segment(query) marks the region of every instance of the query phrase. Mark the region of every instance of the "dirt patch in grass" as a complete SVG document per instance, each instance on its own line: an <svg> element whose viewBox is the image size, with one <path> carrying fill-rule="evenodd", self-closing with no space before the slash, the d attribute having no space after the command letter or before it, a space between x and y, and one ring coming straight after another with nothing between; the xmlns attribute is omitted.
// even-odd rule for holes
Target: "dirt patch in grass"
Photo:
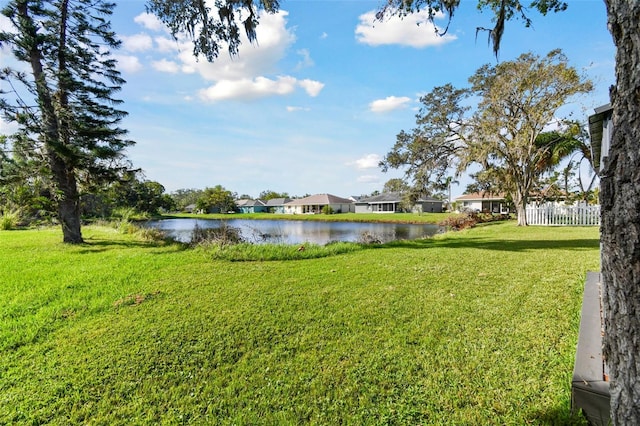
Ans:
<svg viewBox="0 0 640 426"><path fill-rule="evenodd" d="M140 294L136 294L128 295L120 299L116 300L113 304L114 308L119 308L129 306L137 306L148 300L157 296L162 293L159 291L155 291L151 293Z"/></svg>

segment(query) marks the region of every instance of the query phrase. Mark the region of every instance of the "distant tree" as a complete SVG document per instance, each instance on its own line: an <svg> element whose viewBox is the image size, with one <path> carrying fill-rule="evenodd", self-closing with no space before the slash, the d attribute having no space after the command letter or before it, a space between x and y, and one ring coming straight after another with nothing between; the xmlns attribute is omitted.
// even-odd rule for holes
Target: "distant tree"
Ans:
<svg viewBox="0 0 640 426"><path fill-rule="evenodd" d="M258 196L258 199L263 200L267 200L281 198L290 198L287 192L280 193L270 190L264 190L266 191L262 191Z"/></svg>
<svg viewBox="0 0 640 426"><path fill-rule="evenodd" d="M56 210L51 183L47 179L41 171L42 164L36 159L32 158L32 152L27 140L23 140L18 135L14 135L12 145L8 142L10 138L2 134L0 138L0 214L10 212L17 213L21 222L43 221L50 221L55 215ZM23 142L27 142L26 146Z"/></svg>
<svg viewBox="0 0 640 426"><path fill-rule="evenodd" d="M212 188L205 188L205 189L201 197L196 201L196 208L199 210L209 211L216 210L222 213L225 213L229 211L235 211L237 208L235 201L236 197L235 194L220 185L218 185Z"/></svg>
<svg viewBox="0 0 640 426"><path fill-rule="evenodd" d="M456 185L460 183L454 176L447 176L442 184L442 185L441 189L447 192L447 201L450 208L452 201L452 185L456 183Z"/></svg>
<svg viewBox="0 0 640 426"><path fill-rule="evenodd" d="M410 188L408 184L402 179L398 178L394 178L389 180L384 184L382 192L384 193L395 192L400 193L404 193L408 192Z"/></svg>
<svg viewBox="0 0 640 426"><path fill-rule="evenodd" d="M175 210L176 206L174 200L165 192L165 188L160 183L144 179L141 173L132 172L127 174L122 178L81 196L81 204L83 216L111 218L116 210L122 208L131 209L140 214L157 214L163 211Z"/></svg>
<svg viewBox="0 0 640 426"><path fill-rule="evenodd" d="M175 209L175 203L171 197L165 193L165 188L159 183L154 181L134 179L130 184L128 205L133 207L137 211L143 213L156 214L162 211L169 211Z"/></svg>
<svg viewBox="0 0 640 426"><path fill-rule="evenodd" d="M112 97L124 82L116 68L116 61L110 57L110 49L118 48L119 42L110 28L109 17L115 4L101 0L45 1L14 0L7 3L2 12L14 26L0 30L0 45L10 48L14 56L30 72L5 67L0 73L0 78L9 90L1 93L0 107L4 120L18 124L20 142L34 150L32 158L40 158L42 172L54 189L58 218L62 227L64 243L81 243L80 196L82 188L89 188L101 181L112 180L130 166L125 160L124 149L134 143L122 138L127 132L117 126L126 113L113 107L120 102Z"/></svg>
<svg viewBox="0 0 640 426"><path fill-rule="evenodd" d="M457 90L450 85L439 87L421 98L422 106L416 118L417 127L409 133L402 131L397 138L397 142L381 163L382 169L406 167L407 177L413 180L415 188L423 192L440 187L445 183L449 170L454 166L459 174L475 162L499 179L499 187L512 196L517 212L519 225L526 225L525 209L530 193L545 169L541 167L553 146L536 143L546 126L554 120L558 109L573 95L590 91L592 87L591 82L582 78L574 68L568 66L566 57L557 49L542 58L530 53L524 54L515 60L481 67L470 79L471 87ZM471 95L479 98L477 109L470 114L471 108L462 103Z"/></svg>
<svg viewBox="0 0 640 426"><path fill-rule="evenodd" d="M200 189L179 189L169 194L173 200L175 204L177 209L184 210L187 206L196 204L199 198L203 195L204 191Z"/></svg>

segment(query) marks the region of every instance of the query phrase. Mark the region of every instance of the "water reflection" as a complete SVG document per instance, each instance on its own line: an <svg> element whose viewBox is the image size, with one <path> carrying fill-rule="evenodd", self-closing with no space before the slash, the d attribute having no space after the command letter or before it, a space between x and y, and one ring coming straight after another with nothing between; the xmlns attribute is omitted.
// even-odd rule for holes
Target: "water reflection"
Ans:
<svg viewBox="0 0 640 426"><path fill-rule="evenodd" d="M370 223L281 220L264 220L230 219L224 221L226 225L239 228L245 240L255 243L275 243L298 244L308 242L323 245L333 241L361 241L364 234L370 235L384 242L403 239L409 240L430 237L442 231L438 225L426 224ZM191 233L195 226L203 228L218 228L223 221L212 219L190 219L166 219L148 222L146 226L152 227L163 230L169 235L183 242L190 242Z"/></svg>

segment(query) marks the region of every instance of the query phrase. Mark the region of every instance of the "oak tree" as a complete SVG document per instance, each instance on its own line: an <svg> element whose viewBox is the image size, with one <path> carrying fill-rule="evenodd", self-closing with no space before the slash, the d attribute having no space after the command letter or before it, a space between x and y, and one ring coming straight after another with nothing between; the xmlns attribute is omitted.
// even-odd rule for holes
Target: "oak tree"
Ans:
<svg viewBox="0 0 640 426"><path fill-rule="evenodd" d="M501 190L509 195L516 207L519 225L527 225L525 209L532 191L536 189L540 178L547 170L555 145L552 141L541 143L539 139L546 127L556 116L557 111L571 96L591 90L592 84L571 67L562 52L555 50L543 57L527 53L514 60L481 67L470 79L470 88L457 89L449 84L435 89L421 98L422 106L416 117L416 128L409 132L401 132L394 147L381 162L382 169L406 167L406 172L421 191L443 185L449 169L455 167L458 173L464 172L473 164L478 164L495 176ZM474 110L467 104L470 97L480 99Z"/></svg>

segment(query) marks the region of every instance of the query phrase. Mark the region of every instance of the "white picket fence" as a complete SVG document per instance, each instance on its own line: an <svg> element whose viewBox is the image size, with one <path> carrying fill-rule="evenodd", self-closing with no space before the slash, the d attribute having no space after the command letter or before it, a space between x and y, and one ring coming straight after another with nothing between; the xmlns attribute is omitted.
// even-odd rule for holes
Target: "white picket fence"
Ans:
<svg viewBox="0 0 640 426"><path fill-rule="evenodd" d="M532 225L559 226L600 226L600 205L594 205L563 206L551 205L544 205L536 207L532 206L526 208L526 212L527 224Z"/></svg>

